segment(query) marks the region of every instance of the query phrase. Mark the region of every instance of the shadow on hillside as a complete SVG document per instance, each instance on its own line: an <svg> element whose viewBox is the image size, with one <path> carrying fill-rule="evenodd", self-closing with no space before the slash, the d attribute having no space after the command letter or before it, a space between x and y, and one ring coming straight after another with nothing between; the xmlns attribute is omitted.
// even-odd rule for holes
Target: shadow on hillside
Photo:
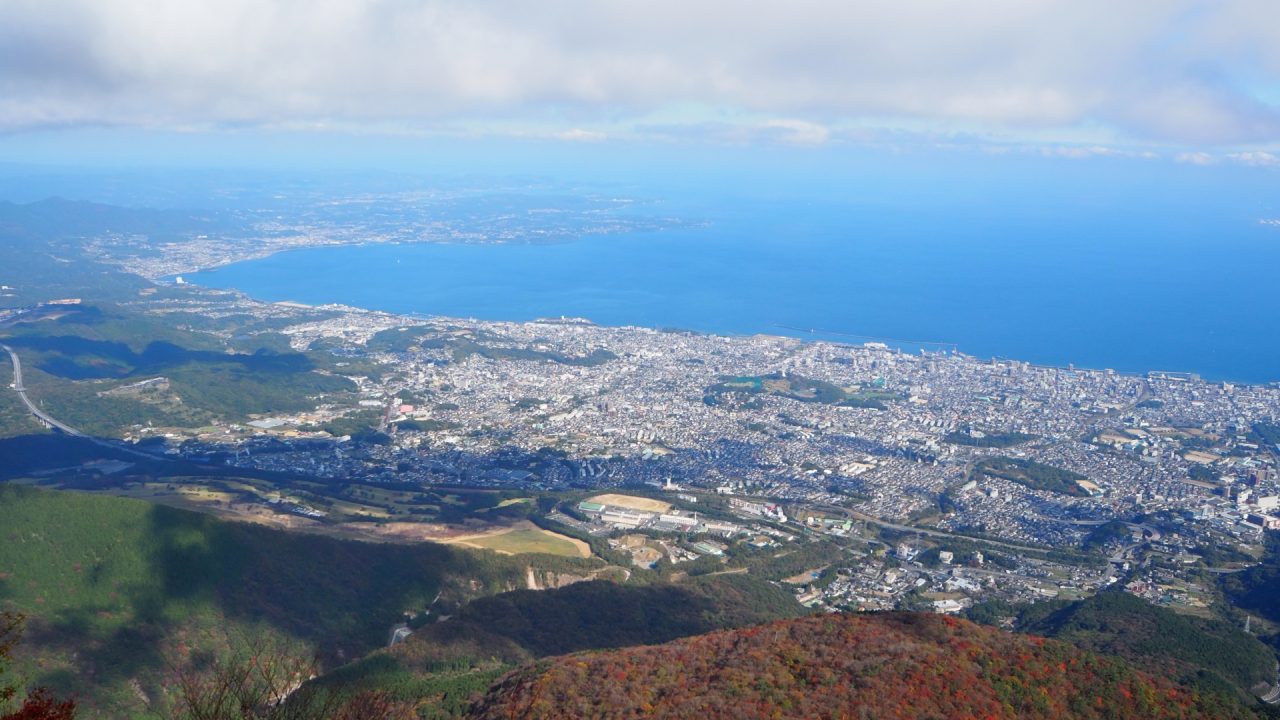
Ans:
<svg viewBox="0 0 1280 720"><path fill-rule="evenodd" d="M388 629L408 610L420 611L428 607L452 578L475 579L479 584L468 590L495 592L515 586L523 579L524 563L435 545L389 545L339 540L217 520L211 517L163 506L151 506L139 517L144 527L104 526L98 529L108 542L95 551L117 566L141 563L145 570L127 576L145 578L119 587L122 602L107 606L91 602L42 615L38 605L23 609L32 615L26 644L48 657L69 658L75 673L53 670L36 678L62 692L81 693L140 679L149 695L172 670L178 645L198 647L265 638L264 633L304 642L329 666L360 657L384 644ZM81 530L51 540L53 557L78 554L85 539ZM14 596L6 582L0 585L0 600Z"/></svg>
<svg viewBox="0 0 1280 720"><path fill-rule="evenodd" d="M86 608L64 612L42 629L42 623L34 622L26 641L34 646L47 645L64 649L74 664L76 684L69 687L55 676L42 676L38 681L65 692L80 692L79 687L87 681L105 685L132 680L154 672L164 672L168 665L163 653L170 637L163 625L139 622L115 627L103 637L92 633L98 622L97 613L108 611Z"/></svg>
<svg viewBox="0 0 1280 720"><path fill-rule="evenodd" d="M165 674L174 644L193 630L252 633L264 628L313 645L329 666L359 657L385 644L388 629L408 611L423 611L443 592L441 603L458 621L439 631L501 639L535 656L662 641L765 618L725 615L726 598L687 587L621 587L605 583L588 583L552 592L517 592L478 601L452 612L466 598L524 587L531 558L473 552L435 544L399 545L348 541L233 522L165 506L153 505L109 518L87 518L89 532L69 528L59 540L66 548L90 547L111 566L118 561L131 569L127 575L78 576L81 583L129 579L119 590L124 607L102 608L90 603L45 618L47 643L74 660L81 675L96 684ZM24 467L75 467L86 460L112 456L115 451L75 438L44 434L0 442L0 468L8 455ZM572 477L574 468L560 455L506 449L483 455L452 451L421 459L465 481L474 468L530 469ZM84 488L161 475L163 465L189 474L212 474L232 468L197 468L181 461L124 459L136 465L125 473L94 477L82 470ZM609 475L633 480L668 472L671 464L611 461ZM539 556L536 562L543 568L580 573L582 560ZM759 448L743 443L719 449L726 454L751 457Z"/></svg>
<svg viewBox="0 0 1280 720"><path fill-rule="evenodd" d="M452 577L475 579L489 592L510 588L523 580L524 563L493 556L469 553L438 544L398 545L346 541L240 523L226 523L207 516L158 505L148 510L143 553L149 581L128 590L134 621L83 657L84 667L103 668L111 677L124 678L166 669L165 654L177 632L185 632L190 626L217 627L219 632L252 634L266 628L314 646L321 658L330 663L357 658L383 645L389 627L402 619L404 611L420 611L429 606ZM62 631L73 632L82 618L63 617Z"/></svg>
<svg viewBox="0 0 1280 720"><path fill-rule="evenodd" d="M162 372L168 368L193 363L233 364L251 373L282 374L305 372L314 369L314 363L302 353L279 353L263 350L250 354L237 354L189 349L164 341L151 342L141 353L133 351L126 343L86 339L78 336L31 335L9 338L6 342L13 346L55 355L38 360L35 364L38 369L55 376L76 380L117 378Z"/></svg>
<svg viewBox="0 0 1280 720"><path fill-rule="evenodd" d="M157 443L163 448L162 438L150 438L128 448L116 448L85 437L75 437L56 432L0 438L0 481L35 476L46 476L60 488L74 490L103 490L130 481L198 476L219 477L251 477L265 479L286 486L295 481L310 479L305 474L231 467L212 462L206 463L159 455L150 458L128 451L134 449L146 451ZM91 463L104 460L116 460L129 464L126 472L105 475L102 468Z"/></svg>
<svg viewBox="0 0 1280 720"><path fill-rule="evenodd" d="M400 672L421 673L453 672L490 666L494 662L516 665L538 658L574 652L656 644L716 630L752 625L802 613L787 591L740 575L699 578L680 585L629 586L600 581L584 582L553 590L535 591L521 590L472 601L450 619L419 628L406 642L335 671L320 682L326 685L357 686L371 678L390 677Z"/></svg>
<svg viewBox="0 0 1280 720"><path fill-rule="evenodd" d="M717 601L709 596L681 586L663 585L630 587L603 581L576 584L554 591L521 590L474 601L462 608L452 621L477 633L482 632L508 638L537 657L562 654L589 649L611 648L664 642L681 637L708 632L723 626Z"/></svg>
<svg viewBox="0 0 1280 720"><path fill-rule="evenodd" d="M45 471L73 467L96 460L117 460L134 463L138 458L123 451L106 448L86 438L71 437L60 433L53 432L44 434L20 436L0 439L0 480L18 478Z"/></svg>

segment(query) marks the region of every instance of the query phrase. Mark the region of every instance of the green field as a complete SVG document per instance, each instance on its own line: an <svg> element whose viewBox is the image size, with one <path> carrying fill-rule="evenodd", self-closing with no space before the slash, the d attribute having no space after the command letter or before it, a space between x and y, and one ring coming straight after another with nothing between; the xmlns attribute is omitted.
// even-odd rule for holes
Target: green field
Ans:
<svg viewBox="0 0 1280 720"><path fill-rule="evenodd" d="M232 522L132 499L0 484L0 607L29 615L27 642L18 649L18 672L33 684L49 685L62 694L75 694L95 709L91 717L164 718L165 678L178 647L194 650L237 637L285 640L318 655L330 666L339 660L355 658L385 644L387 629L409 611L423 611L436 601L446 607L479 596L525 586L528 569L585 573L600 562L542 555L517 558L430 543L408 545L347 541Z"/></svg>
<svg viewBox="0 0 1280 720"><path fill-rule="evenodd" d="M519 528L511 531L468 540L467 544L514 555L528 553L543 553L568 557L580 557L579 546L565 537L537 528Z"/></svg>

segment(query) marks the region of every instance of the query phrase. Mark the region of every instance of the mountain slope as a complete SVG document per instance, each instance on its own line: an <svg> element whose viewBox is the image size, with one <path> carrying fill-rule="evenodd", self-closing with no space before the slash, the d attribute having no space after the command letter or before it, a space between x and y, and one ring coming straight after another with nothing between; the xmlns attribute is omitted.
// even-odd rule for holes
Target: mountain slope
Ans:
<svg viewBox="0 0 1280 720"><path fill-rule="evenodd" d="M825 718L860 717L1061 719L1068 718L1246 718L1250 712L1210 695L1206 697L1136 671L1122 660L1101 657L1055 641L1009 633L952 618L904 613L878 615L833 615L781 621L742 630L719 632L659 645L603 653L570 655L531 665L504 678L473 708L470 717L486 720L511 718L666 717L729 718Z"/></svg>
<svg viewBox="0 0 1280 720"><path fill-rule="evenodd" d="M0 607L29 615L26 641L18 650L19 669L31 682L80 696L97 717L141 717L157 712L176 653L239 640L251 645L289 641L309 655L318 653L329 665L367 653L385 643L389 629L407 611L420 611L437 600L451 604L524 585L529 565L567 570L587 562L542 556L515 558L433 544L385 545L290 533L121 498L0 484Z"/></svg>
<svg viewBox="0 0 1280 720"><path fill-rule="evenodd" d="M457 717L505 671L538 658L581 650L623 647L661 642L701 633L799 615L805 611L786 590L745 575L724 575L671 584L626 586L604 581L585 582L554 590L510 592L471 601L449 619L419 628L407 641L342 668L320 680L321 684L344 691L371 690L390 692L396 699L417 703L424 717Z"/></svg>
<svg viewBox="0 0 1280 720"><path fill-rule="evenodd" d="M1073 602L1042 617L1027 618L1017 627L1021 631L1060 639L1086 650L1123 657L1147 672L1207 690L1212 689L1235 693L1242 699L1248 699L1250 689L1257 685L1273 683L1276 679L1275 654L1259 640L1225 621L1185 617L1123 592L1104 592L1084 600Z"/></svg>

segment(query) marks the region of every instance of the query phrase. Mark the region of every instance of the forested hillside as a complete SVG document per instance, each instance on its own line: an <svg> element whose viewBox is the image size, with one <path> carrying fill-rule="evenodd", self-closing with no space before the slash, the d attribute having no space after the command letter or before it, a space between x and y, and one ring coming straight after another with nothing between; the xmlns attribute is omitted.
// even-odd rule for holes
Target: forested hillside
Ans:
<svg viewBox="0 0 1280 720"><path fill-rule="evenodd" d="M450 619L421 627L406 642L352 664L323 679L321 684L351 692L357 689L387 691L398 700L415 703L425 718L459 717L504 671L539 658L571 652L657 643L719 629L745 626L805 612L789 593L769 583L741 575L724 575L671 584L628 586L607 582L588 582L548 591L517 591L471 601Z"/></svg>
<svg viewBox="0 0 1280 720"><path fill-rule="evenodd" d="M1250 689L1260 684L1270 684L1276 681L1276 660L1274 652L1255 637L1222 620L1182 616L1123 592L1104 592L1090 598L1060 606L1032 607L1019 625L1021 631L1057 638L1091 651L1120 656L1149 672L1209 691L1227 692L1247 702L1250 698Z"/></svg>
<svg viewBox="0 0 1280 720"><path fill-rule="evenodd" d="M1018 635L944 616L895 613L879 615L830 615L777 622L741 630L719 632L660 645L603 653L570 655L531 665L504 678L472 709L470 717L486 720L513 718L654 717L687 718L1005 718L1022 720L1083 718L1246 718L1250 712L1215 695L1204 696L1138 671L1122 660L1102 657L1057 641Z"/></svg>
<svg viewBox="0 0 1280 720"><path fill-rule="evenodd" d="M471 598L524 586L529 565L568 572L592 562L542 556L514 558L432 544L387 545L339 540L217 520L207 516L128 499L0 485L0 607L29 615L26 641L17 650L18 670L33 685L49 685L61 694L74 693L95 717L144 717L163 706L165 673L206 646L279 642L294 644L301 653L318 654L328 666L358 657L386 643L389 630L407 611L422 612L434 603L446 608Z"/></svg>
<svg viewBox="0 0 1280 720"><path fill-rule="evenodd" d="M186 318L179 328L172 317L159 317L111 305L76 305L54 310L46 308L0 330L0 342L14 349L22 359L24 382L32 398L55 417L89 434L117 436L140 426L195 428L216 421L241 421L251 413L290 412L314 408L320 401L346 401L356 386L348 379L332 372L333 358L326 353L295 353L280 336L260 327L236 336L239 326L218 327L218 333L197 331L184 326L210 322ZM9 409L0 404L0 437L31 429L20 407ZM11 373L7 358L1 372ZM16 395L5 402L16 403Z"/></svg>

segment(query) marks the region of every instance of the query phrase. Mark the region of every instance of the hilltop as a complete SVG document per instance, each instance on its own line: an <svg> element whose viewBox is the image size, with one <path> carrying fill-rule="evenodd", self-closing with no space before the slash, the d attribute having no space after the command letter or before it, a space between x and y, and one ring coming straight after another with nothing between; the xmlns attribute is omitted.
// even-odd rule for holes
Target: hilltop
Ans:
<svg viewBox="0 0 1280 720"><path fill-rule="evenodd" d="M468 714L478 720L506 718L661 717L739 718L794 717L817 718L863 717L1064 719L1069 718L1251 718L1250 712L1215 695L1205 695L1140 672L1121 659L1102 657L1061 642L1010 633L948 617L906 613L874 615L831 615L779 621L741 630L723 631L658 645L595 654L581 653L532 664L503 678Z"/></svg>
<svg viewBox="0 0 1280 720"><path fill-rule="evenodd" d="M721 629L740 627L780 618L797 616L805 611L789 593L769 583L742 574L696 578L679 584L625 585L602 581L584 582L557 589L540 591L520 590L472 600L451 617L418 628L405 642L375 653L320 679L320 684L348 693L358 690L387 691L398 700L416 704L422 717L441 718L461 717L471 699L477 699L503 673L543 657L584 650L609 649L662 642Z"/></svg>

